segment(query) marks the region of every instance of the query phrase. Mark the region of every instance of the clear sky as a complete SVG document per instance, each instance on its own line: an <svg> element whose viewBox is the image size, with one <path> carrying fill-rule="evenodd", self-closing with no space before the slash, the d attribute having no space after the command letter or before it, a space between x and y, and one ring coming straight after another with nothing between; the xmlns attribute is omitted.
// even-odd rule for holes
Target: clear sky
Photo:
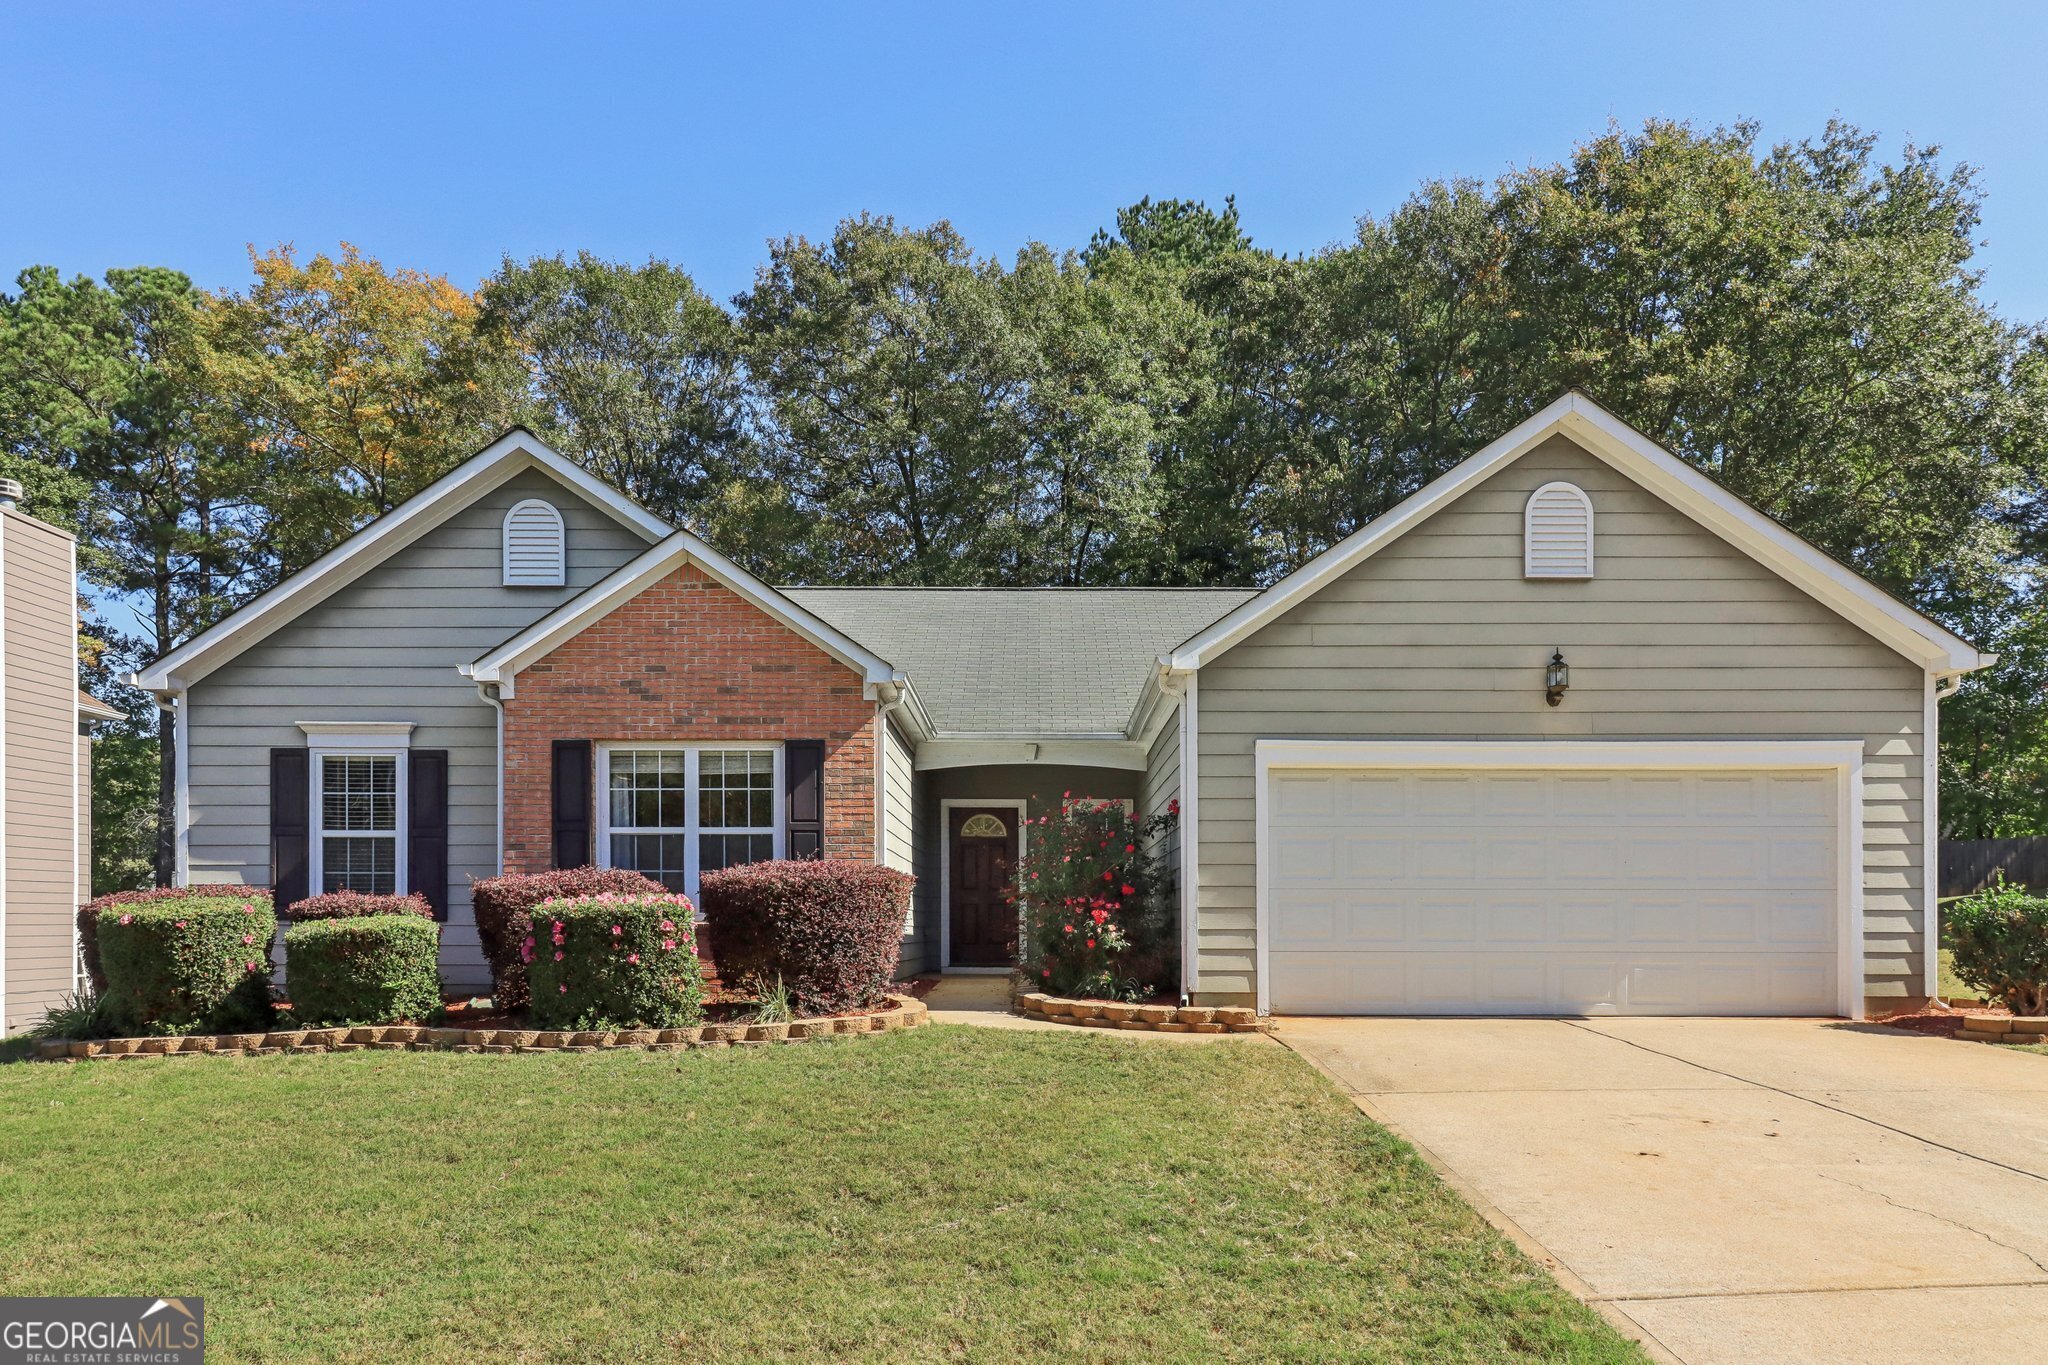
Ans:
<svg viewBox="0 0 2048 1365"><path fill-rule="evenodd" d="M1990 196L1980 257L1988 296L2013 320L2048 320L2048 4L1853 3L1351 4L885 3L400 3L75 3L10 5L0 27L0 277L41 261L74 273L145 262L179 267L207 286L244 284L248 243L327 249L346 239L393 266L423 267L470 286L502 257L585 248L610 257L673 259L721 299L746 286L770 236L826 233L840 216L869 209L915 224L948 217L980 251L1006 256L1029 238L1075 247L1139 196L1237 199L1256 242L1293 253L1347 238L1358 214L1386 212L1425 176L1478 175L1560 157L1583 136L1661 115L1709 124L1756 118L1772 140L1817 134L1832 115L1976 164Z"/></svg>

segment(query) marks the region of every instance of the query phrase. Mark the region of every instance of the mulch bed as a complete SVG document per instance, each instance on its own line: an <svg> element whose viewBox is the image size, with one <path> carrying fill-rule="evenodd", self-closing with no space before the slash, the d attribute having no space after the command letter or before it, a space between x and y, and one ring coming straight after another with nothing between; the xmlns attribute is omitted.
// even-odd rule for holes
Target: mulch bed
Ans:
<svg viewBox="0 0 2048 1365"><path fill-rule="evenodd" d="M1890 1026L1920 1033L1951 1037L1962 1030L1964 1020L1972 1016L1987 1016L2008 1017L2010 1012L2001 1006L1973 1002L1942 1008L1930 1006L1918 1012L1889 1016L1876 1021Z"/></svg>

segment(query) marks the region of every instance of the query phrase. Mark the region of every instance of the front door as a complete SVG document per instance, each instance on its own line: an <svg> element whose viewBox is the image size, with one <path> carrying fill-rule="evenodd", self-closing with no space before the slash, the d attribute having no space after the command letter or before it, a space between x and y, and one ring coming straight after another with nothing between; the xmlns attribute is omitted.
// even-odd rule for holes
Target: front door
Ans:
<svg viewBox="0 0 2048 1365"><path fill-rule="evenodd" d="M948 829L950 966L1005 967L1015 962L1018 911L1012 899L1018 850L1018 816L1015 809L956 807L949 811Z"/></svg>

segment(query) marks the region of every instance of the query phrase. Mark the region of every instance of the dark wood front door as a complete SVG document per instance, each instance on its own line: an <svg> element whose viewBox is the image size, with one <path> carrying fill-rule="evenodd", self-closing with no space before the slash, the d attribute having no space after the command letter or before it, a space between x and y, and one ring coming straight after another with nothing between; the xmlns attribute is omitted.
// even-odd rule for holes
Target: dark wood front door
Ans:
<svg viewBox="0 0 2048 1365"><path fill-rule="evenodd" d="M1018 813L1012 808L953 807L949 813L948 828L950 964L954 966L1009 966L1015 959L1018 911L1010 896L1014 890L1018 849Z"/></svg>

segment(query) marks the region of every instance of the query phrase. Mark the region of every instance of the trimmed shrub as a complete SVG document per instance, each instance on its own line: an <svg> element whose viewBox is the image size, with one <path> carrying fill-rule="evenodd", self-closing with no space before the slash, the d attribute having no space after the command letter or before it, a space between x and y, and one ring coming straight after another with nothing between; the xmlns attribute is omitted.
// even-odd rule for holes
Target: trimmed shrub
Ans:
<svg viewBox="0 0 2048 1365"><path fill-rule="evenodd" d="M530 998L521 946L530 934L530 912L544 901L605 894L665 895L665 887L631 870L585 867L528 874L512 874L472 881L471 890L476 926L493 981L493 998L497 1009L510 1011L526 1007Z"/></svg>
<svg viewBox="0 0 2048 1365"><path fill-rule="evenodd" d="M107 986L98 951L98 917L105 908L153 904L168 900L182 900L192 897L257 899L266 909L272 905L272 893L268 888L225 884L200 884L182 888L158 888L117 892L93 900L80 907L76 918L81 953L95 995L105 995Z"/></svg>
<svg viewBox="0 0 2048 1365"><path fill-rule="evenodd" d="M308 1026L423 1022L442 1006L438 965L439 925L408 910L401 913L332 916L296 923L285 932L288 994L294 1018Z"/></svg>
<svg viewBox="0 0 2048 1365"><path fill-rule="evenodd" d="M414 893L404 896L363 894L350 889L313 896L293 903L284 910L284 919L295 922L388 915L416 916L433 920L432 906L422 894Z"/></svg>
<svg viewBox="0 0 2048 1365"><path fill-rule="evenodd" d="M722 979L743 982L759 992L779 979L796 1011L805 1015L836 1013L879 1005L893 979L915 878L893 869L853 860L802 859L759 862L704 874L700 883L711 949Z"/></svg>
<svg viewBox="0 0 2048 1365"><path fill-rule="evenodd" d="M108 1026L116 1034L166 1034L219 1032L266 1028L270 1021L271 942L277 925L266 893L250 894L247 888L208 887L205 891L233 890L233 896L208 895L189 890L178 896L160 896L104 907L98 917L97 946L108 984L102 1000Z"/></svg>
<svg viewBox="0 0 2048 1365"><path fill-rule="evenodd" d="M2048 1015L2048 899L2006 882L2001 877L1995 886L1953 902L1942 914L1942 925L1952 940L1954 973L1959 979L2005 1005L2014 1015Z"/></svg>
<svg viewBox="0 0 2048 1365"><path fill-rule="evenodd" d="M533 1024L548 1029L664 1028L688 1026L702 1020L703 974L695 949L692 905L686 897L667 894L606 894L550 900L531 910L531 929L520 945L533 996L530 1013Z"/></svg>

